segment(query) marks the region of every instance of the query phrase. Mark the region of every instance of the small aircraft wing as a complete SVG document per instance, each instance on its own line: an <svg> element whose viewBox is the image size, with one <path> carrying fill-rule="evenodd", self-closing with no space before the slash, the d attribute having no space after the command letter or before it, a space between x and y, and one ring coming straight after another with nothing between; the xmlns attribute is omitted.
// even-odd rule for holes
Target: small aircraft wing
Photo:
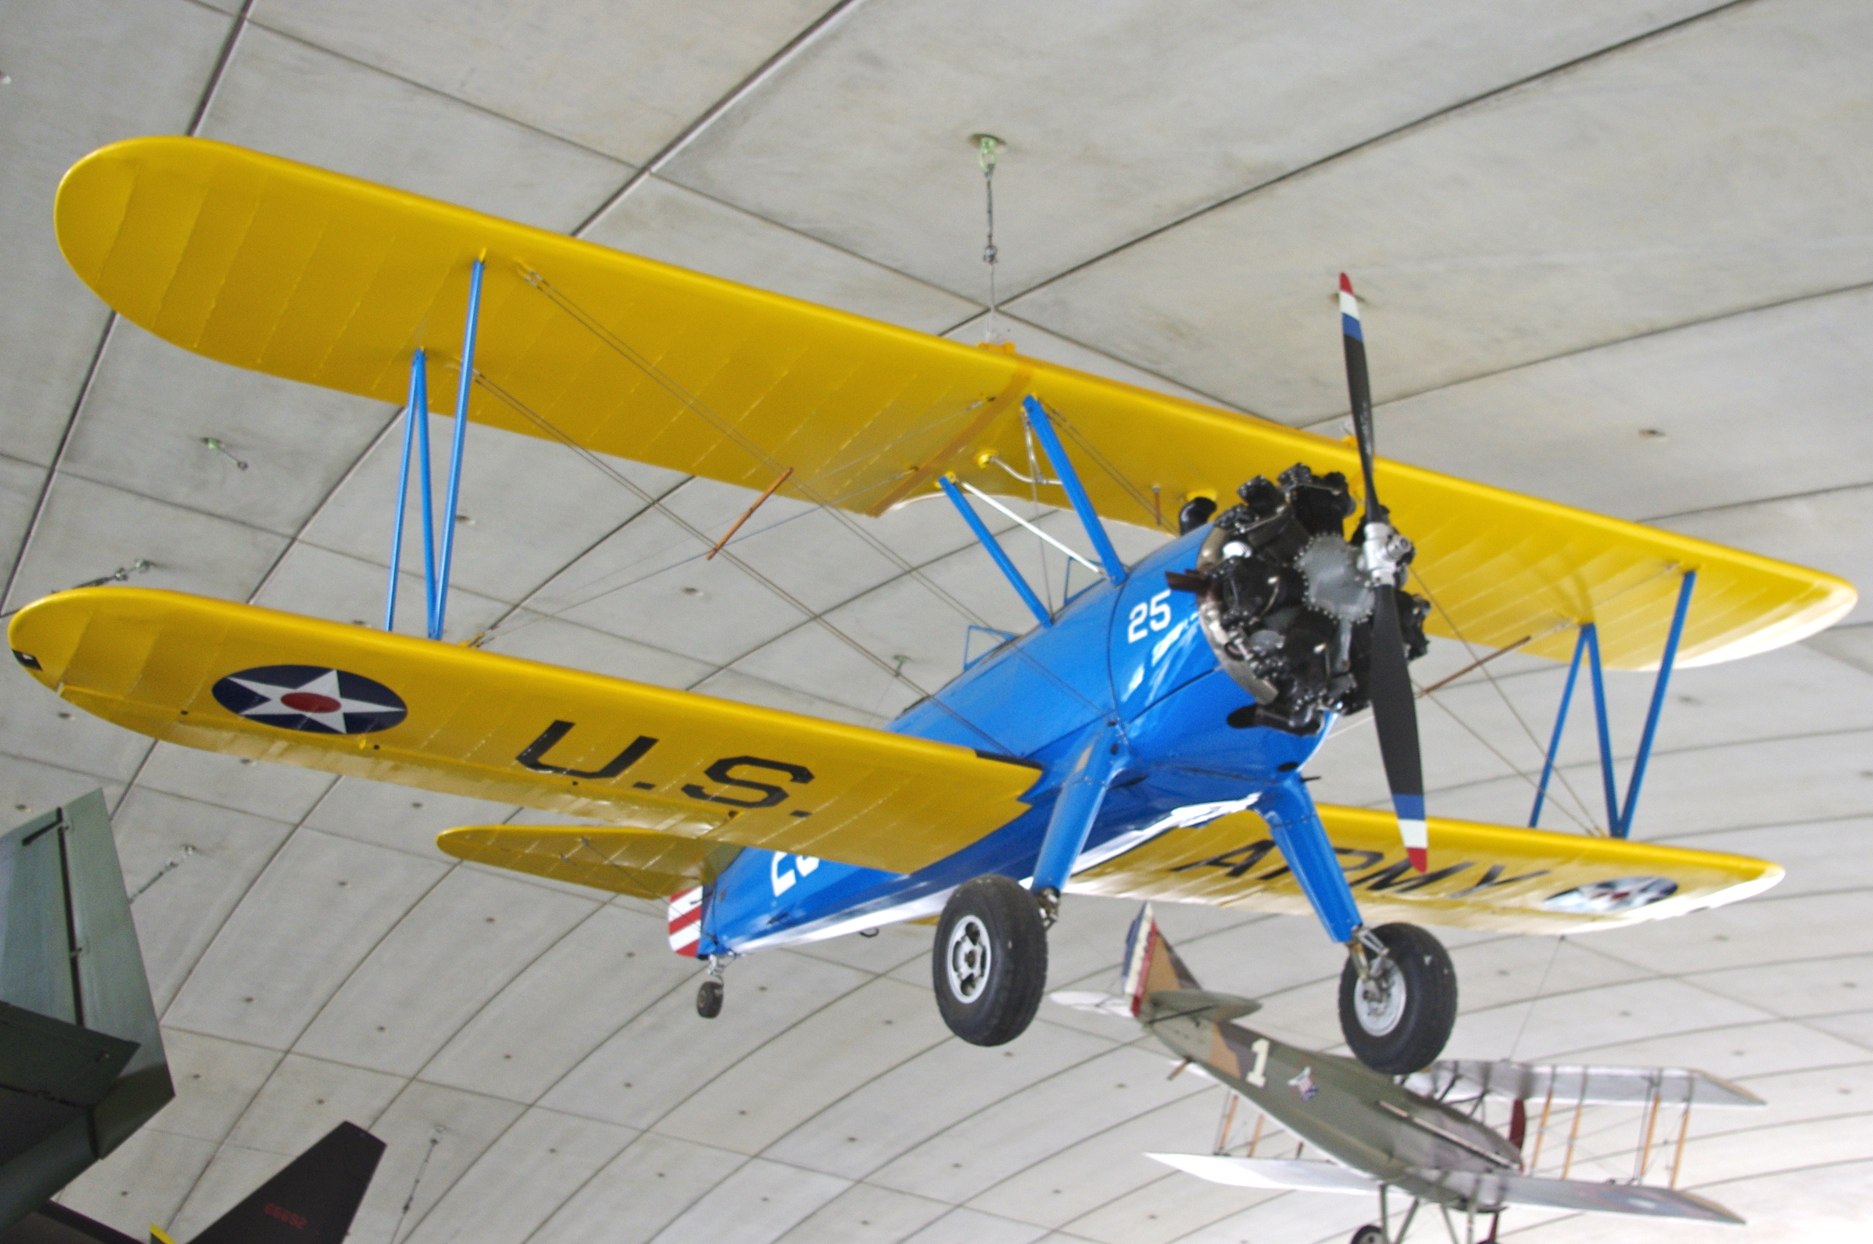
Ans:
<svg viewBox="0 0 1873 1244"><path fill-rule="evenodd" d="M1412 1075L1404 1083L1409 1090L1441 1100L1453 1095L1484 1094L1513 1100L1538 1101L1550 1096L1559 1103L1649 1105L1654 1099L1665 1105L1696 1105L1745 1108L1763 1107L1764 1101L1739 1085L1702 1071L1687 1069L1570 1065L1540 1066L1505 1060L1445 1060Z"/></svg>
<svg viewBox="0 0 1873 1244"><path fill-rule="evenodd" d="M903 873L940 859L1016 817L1034 769L955 746L555 667L457 646L164 591L99 587L56 594L19 611L8 630L15 657L44 685L95 715L154 737L195 747L626 823L636 828L719 844L762 847ZM535 829L504 842L528 856L554 831Z"/></svg>
<svg viewBox="0 0 1873 1244"><path fill-rule="evenodd" d="M1563 933L1661 919L1734 901L1770 887L1784 875L1780 866L1749 857L1578 834L1566 834L1432 818L1429 867L1422 875L1414 871L1399 845L1392 812L1322 805L1318 809L1364 914L1374 922L1400 918L1435 925L1513 932ZM1196 828L1166 830L1070 879L1071 892L1295 913L1311 910L1262 820L1251 811L1229 814Z"/></svg>
<svg viewBox="0 0 1873 1244"><path fill-rule="evenodd" d="M874 515L928 490L945 471L988 491L1028 493L997 464L1027 462L1019 404L1026 394L1048 403L1074 451L1088 459L1083 481L1099 513L1121 521L1165 527L1188 496L1226 498L1253 474L1274 475L1296 462L1358 476L1354 447L1271 422L1106 380L995 348L966 346L711 278L313 168L195 138L134 139L96 151L69 170L56 199L57 238L70 265L112 308L163 338L213 359L396 404L406 400L408 362L419 347L442 369L459 354L470 265L486 256L471 419L761 490L790 469L782 493ZM1699 572L1678 663L1714 663L1795 641L1839 619L1856 601L1852 587L1831 575L1387 461L1377 468L1386 500L1418 548L1413 571L1439 603L1426 628L1491 649L1524 642L1528 652L1566 660L1577 623L1595 620L1605 664L1617 668L1655 668L1670 624L1681 570ZM1042 486L1041 500L1065 505L1059 488Z"/></svg>
<svg viewBox="0 0 1873 1244"><path fill-rule="evenodd" d="M1240 1187L1344 1193L1370 1193L1379 1186L1378 1181L1362 1172L1324 1161L1235 1157L1221 1155L1150 1152L1146 1156L1214 1183Z"/></svg>
<svg viewBox="0 0 1873 1244"><path fill-rule="evenodd" d="M1714 1201L1680 1190L1649 1185L1554 1179L1503 1172L1420 1170L1415 1173L1428 1181L1437 1182L1482 1206L1531 1205L1593 1213L1612 1213L1742 1224L1744 1219Z"/></svg>

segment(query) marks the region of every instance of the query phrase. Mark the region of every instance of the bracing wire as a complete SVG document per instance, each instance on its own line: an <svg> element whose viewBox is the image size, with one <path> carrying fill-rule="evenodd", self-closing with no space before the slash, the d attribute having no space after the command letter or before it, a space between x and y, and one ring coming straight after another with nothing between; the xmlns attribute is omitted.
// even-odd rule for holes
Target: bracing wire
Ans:
<svg viewBox="0 0 1873 1244"><path fill-rule="evenodd" d="M629 344L537 272L520 266L523 280L671 396L762 467L778 474L784 467L701 398ZM809 480L801 479L787 490L818 506L879 555L922 586L969 623L986 626L987 620L866 528L844 510L841 503L850 498L825 496ZM575 448L599 468L643 497L648 495L510 393L501 388L499 399L559 440ZM1100 707L1051 669L1024 654L1023 658L1072 698L1096 712ZM868 660L884 669L886 663L866 649ZM493 392L499 387L482 377L483 385ZM989 737L988 732L971 723L971 728ZM712 546L714 542L698 532L699 537Z"/></svg>

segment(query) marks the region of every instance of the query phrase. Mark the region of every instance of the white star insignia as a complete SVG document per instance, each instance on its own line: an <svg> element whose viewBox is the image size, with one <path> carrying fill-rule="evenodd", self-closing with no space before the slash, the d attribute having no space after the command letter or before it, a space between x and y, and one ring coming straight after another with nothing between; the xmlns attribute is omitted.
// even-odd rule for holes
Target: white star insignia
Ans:
<svg viewBox="0 0 1873 1244"><path fill-rule="evenodd" d="M301 685L278 685L247 678L231 676L228 681L265 698L263 702L241 711L243 716L259 720L282 717L304 718L339 734L349 733L345 719L345 713L399 713L403 706L349 698L341 693L337 670L326 670Z"/></svg>

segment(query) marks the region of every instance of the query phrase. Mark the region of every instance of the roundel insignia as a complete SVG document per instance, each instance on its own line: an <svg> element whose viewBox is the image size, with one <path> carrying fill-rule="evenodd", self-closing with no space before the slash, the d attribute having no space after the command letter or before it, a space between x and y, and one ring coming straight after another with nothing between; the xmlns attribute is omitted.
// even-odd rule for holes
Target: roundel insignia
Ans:
<svg viewBox="0 0 1873 1244"><path fill-rule="evenodd" d="M1678 885L1669 878L1654 876L1636 876L1602 880L1553 895L1544 900L1540 905L1550 910L1597 915L1612 914L1632 910L1661 901L1676 893Z"/></svg>
<svg viewBox="0 0 1873 1244"><path fill-rule="evenodd" d="M211 690L217 702L228 711L264 725L312 733L359 734L381 731L397 725L408 713L400 696L382 684L360 675L327 667L306 665L275 665L248 669L221 678Z"/></svg>

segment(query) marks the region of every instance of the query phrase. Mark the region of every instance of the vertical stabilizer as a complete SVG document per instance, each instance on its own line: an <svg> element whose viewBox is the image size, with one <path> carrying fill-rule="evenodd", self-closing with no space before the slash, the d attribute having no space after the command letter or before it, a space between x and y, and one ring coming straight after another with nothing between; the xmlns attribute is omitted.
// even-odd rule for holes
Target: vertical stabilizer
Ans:
<svg viewBox="0 0 1873 1244"><path fill-rule="evenodd" d="M1151 905L1145 904L1135 919L1128 934L1122 970L1122 989L1128 1000L1131 1016L1138 1017L1145 998L1154 992L1172 990L1196 990L1201 988L1157 927Z"/></svg>
<svg viewBox="0 0 1873 1244"><path fill-rule="evenodd" d="M96 791L0 835L0 1233L26 1217L100 1158L106 1156L175 1096L104 799Z"/></svg>
<svg viewBox="0 0 1873 1244"><path fill-rule="evenodd" d="M193 1244L340 1244L349 1229L384 1150L384 1142L349 1122L339 1125L193 1240Z"/></svg>

